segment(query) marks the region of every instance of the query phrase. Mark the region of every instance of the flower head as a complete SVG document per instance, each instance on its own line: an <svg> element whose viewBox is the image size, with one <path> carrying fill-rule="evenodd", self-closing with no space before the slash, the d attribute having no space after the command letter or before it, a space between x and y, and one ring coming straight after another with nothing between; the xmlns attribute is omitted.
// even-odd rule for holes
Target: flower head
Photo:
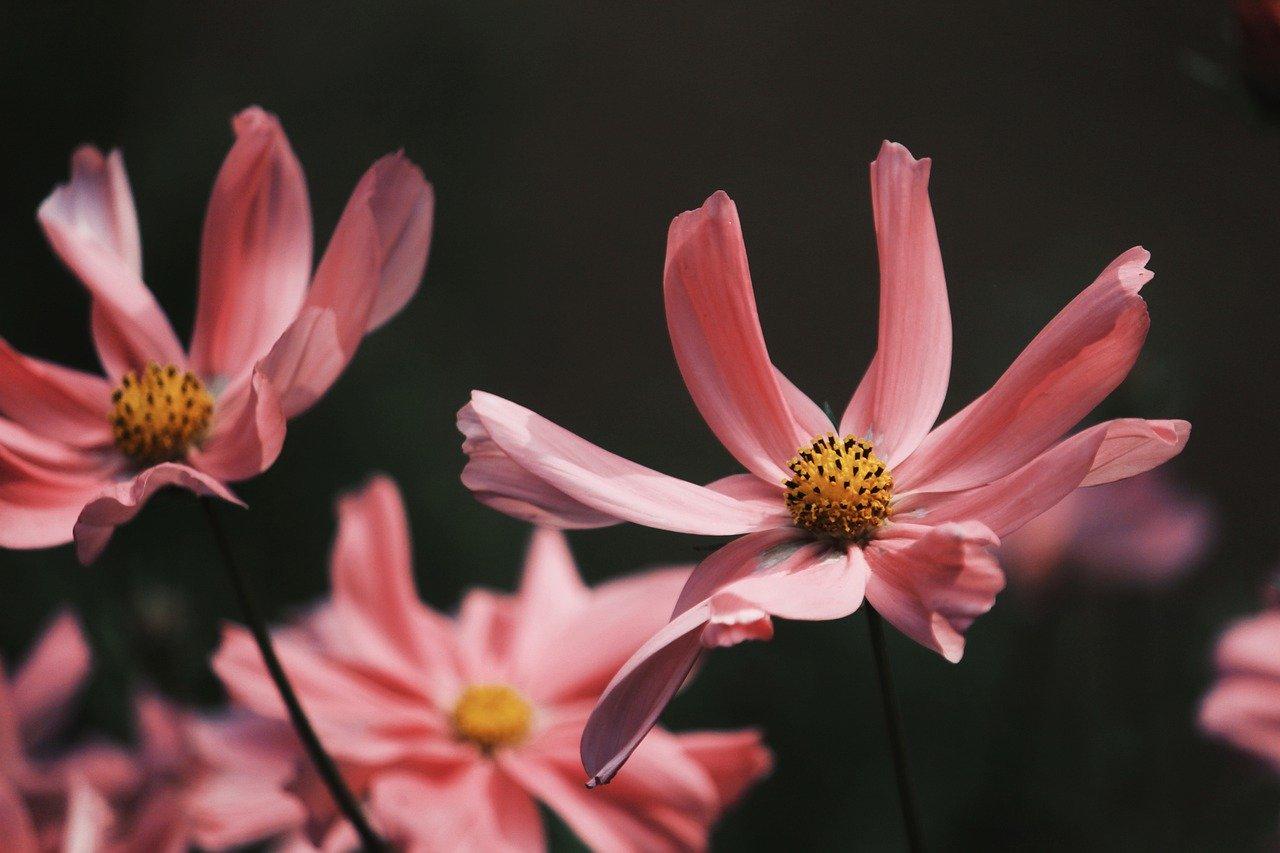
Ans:
<svg viewBox="0 0 1280 853"><path fill-rule="evenodd" d="M518 593L512 596L479 591L468 593L456 618L440 615L421 603L415 593L406 520L395 485L384 478L339 502L339 532L332 555L332 596L305 618L275 633L277 649L320 735L381 832L410 849L537 849L545 843L535 801L550 807L593 849L673 850L702 847L717 815L770 767L770 756L754 731L671 734L658 729L635 757L648 771L598 797L584 790L578 773L577 746L587 717L612 673L662 622L688 572L687 568L656 570L589 589L582 583L561 533L546 529L534 532ZM234 699L257 712L283 720L286 714L246 630L229 626L213 665ZM328 843L348 836L351 827L332 819L310 829Z"/></svg>
<svg viewBox="0 0 1280 853"><path fill-rule="evenodd" d="M770 618L833 619L849 615L866 599L902 632L954 662L962 656L966 628L990 607L1005 581L991 550L1006 536L1080 487L1112 482L1152 468L1181 451L1190 430L1185 421L1114 420L1066 436L1127 375L1145 338L1149 318L1139 291L1151 278L1145 250L1133 248L1114 261L1036 337L988 392L936 427L947 388L951 354L951 325L941 259L927 187L931 164L886 141L871 169L872 203L880 262L881 293L877 352L837 424L773 365L761 333L737 209L723 191L672 221L663 280L666 315L675 355L689 392L709 427L746 471L700 487L615 456L507 400L477 390L458 416L469 461L462 480L483 502L515 516L568 527L593 527L625 521L681 532L740 536L698 565L679 597L669 622L632 657L608 686L584 734L581 757L593 783L609 781L640 741L705 648L770 637Z"/></svg>
<svg viewBox="0 0 1280 853"><path fill-rule="evenodd" d="M433 194L418 168L399 153L377 160L357 184L320 262L313 272L311 215L303 173L276 117L254 106L238 114L233 123L236 139L214 183L202 234L199 297L190 348L184 348L143 280L137 220L121 154L82 147L72 157L70 182L56 188L39 208L38 219L54 251L82 282L92 298L92 336L105 376L84 373L20 354L0 339L0 545L15 548L48 547L75 539L81 560L90 562L103 550L114 528L132 518L155 491L172 485L239 503L226 484L255 476L273 464L283 445L286 421L313 405L345 369L364 335L397 313L416 291L426 261L433 214Z"/></svg>

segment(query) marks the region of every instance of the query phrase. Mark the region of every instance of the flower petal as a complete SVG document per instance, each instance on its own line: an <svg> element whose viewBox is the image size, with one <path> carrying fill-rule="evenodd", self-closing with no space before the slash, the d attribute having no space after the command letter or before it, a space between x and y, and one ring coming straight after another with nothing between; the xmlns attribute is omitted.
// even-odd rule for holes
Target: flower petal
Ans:
<svg viewBox="0 0 1280 853"><path fill-rule="evenodd" d="M1135 247L1115 260L1041 331L990 390L929 434L913 454L894 470L895 483L903 490L953 491L989 483L1020 467L1049 447L1084 417L1127 376L1146 337L1149 321L1146 307L1138 292L1153 275L1145 266L1150 253Z"/></svg>
<svg viewBox="0 0 1280 853"><path fill-rule="evenodd" d="M716 436L745 467L770 483L786 480L785 462L814 436L796 417L770 360L759 323L737 210L725 192L716 192L699 209L681 214L670 225L664 276L664 292L668 325L677 362L694 402Z"/></svg>
<svg viewBox="0 0 1280 853"><path fill-rule="evenodd" d="M682 732L675 736L681 750L703 766L717 788L721 804L726 806L737 802L746 790L771 772L773 763L772 753L763 743L761 733L754 728L728 731L704 731Z"/></svg>
<svg viewBox="0 0 1280 853"><path fill-rule="evenodd" d="M115 380L128 370L142 368L149 362L184 366L186 357L169 321L142 280L136 217L123 161L117 150L106 156L92 146L83 146L72 155L70 181L56 187L40 206L37 217L53 250L91 292L94 301L92 325L95 344L104 369Z"/></svg>
<svg viewBox="0 0 1280 853"><path fill-rule="evenodd" d="M1163 420L1120 419L1113 421L1095 459L1093 468L1080 486L1094 486L1121 480L1142 473L1162 464L1182 452L1189 438L1191 426L1188 422L1180 420Z"/></svg>
<svg viewBox="0 0 1280 853"><path fill-rule="evenodd" d="M113 442L109 419L111 386L102 378L20 354L0 338L0 414L46 438L85 448L108 446Z"/></svg>
<svg viewBox="0 0 1280 853"><path fill-rule="evenodd" d="M424 179L420 168L399 152L381 157L364 175L353 194L353 199L366 197L375 221L380 248L380 272L376 294L367 324L367 332L376 329L400 311L416 292L424 272L431 239L434 208L434 189Z"/></svg>
<svg viewBox="0 0 1280 853"><path fill-rule="evenodd" d="M1237 622L1219 640L1215 654L1220 679L1203 701L1199 714L1199 725L1206 732L1258 756L1280 771L1280 658L1275 654L1280 645L1280 610L1271 610Z"/></svg>
<svg viewBox="0 0 1280 853"><path fill-rule="evenodd" d="M64 829L61 848L64 853L96 853L106 847L107 833L115 818L110 804L84 779L75 779L72 783L67 806L66 824Z"/></svg>
<svg viewBox="0 0 1280 853"><path fill-rule="evenodd" d="M469 458L461 476L462 482L482 504L532 524L570 529L603 527L620 523L618 519L580 503L520 466L493 441L483 423L469 402L458 412L457 424L464 437L462 448Z"/></svg>
<svg viewBox="0 0 1280 853"><path fill-rule="evenodd" d="M298 314L310 279L312 256L312 224L305 180L301 168L276 117L255 106L241 111L232 122L236 139L215 180L203 228L200 263L200 288L191 347L191 364L202 377L229 380L239 375L264 356Z"/></svg>
<svg viewBox="0 0 1280 853"><path fill-rule="evenodd" d="M276 342L269 354L257 365L276 391L286 418L291 418L305 411L325 393L346 367L353 352L343 350L336 311L318 307L306 307Z"/></svg>
<svg viewBox="0 0 1280 853"><path fill-rule="evenodd" d="M73 613L64 610L58 614L43 631L23 664L16 673L10 688L12 710L22 730L24 743L43 744L67 719L71 701L84 685L91 667L91 654L78 619Z"/></svg>
<svg viewBox="0 0 1280 853"><path fill-rule="evenodd" d="M110 484L85 505L74 525L73 533L80 561L85 564L93 562L104 550L116 527L126 523L138 513L154 493L168 486L175 486L189 490L200 496L216 497L242 507L244 503L222 483L210 475L181 463L163 463L143 470L130 479Z"/></svg>
<svg viewBox="0 0 1280 853"><path fill-rule="evenodd" d="M1006 581L991 550L1000 541L987 527L977 522L946 524L930 528L908 545L887 547L874 543L866 550L871 572L866 589L867 599L884 618L908 636L954 663L962 657L964 646L964 633L976 618L988 611Z"/></svg>
<svg viewBox="0 0 1280 853"><path fill-rule="evenodd" d="M771 522L758 508L703 487L664 475L609 453L522 407L486 392L474 391L470 405L490 437L519 466L571 498L599 512L642 525L680 532L710 535L730 535L757 529Z"/></svg>
<svg viewBox="0 0 1280 853"><path fill-rule="evenodd" d="M918 446L938 416L947 390L951 356L951 324L945 278L928 191L930 159L915 160L904 146L885 141L871 169L872 201L880 268L881 292L877 354L841 420L840 433L870 437L880 457L893 467Z"/></svg>
<svg viewBox="0 0 1280 853"><path fill-rule="evenodd" d="M510 668L513 673L537 666L548 654L555 655L561 627L588 606L591 595L581 579L564 534L554 528L535 528L526 551L516 603L516 614L510 652Z"/></svg>
<svg viewBox="0 0 1280 853"><path fill-rule="evenodd" d="M41 848L30 811L22 795L7 778L0 777L0 838L5 839L6 846L15 853L39 853Z"/></svg>
<svg viewBox="0 0 1280 853"><path fill-rule="evenodd" d="M273 464L282 449L286 431L286 420L274 388L261 370L256 367L248 376L234 384L217 401L212 429L200 448L190 452L192 463L202 471L224 482L233 482L250 478L263 472Z"/></svg>
<svg viewBox="0 0 1280 853"><path fill-rule="evenodd" d="M60 545L71 541L75 522L86 502L93 498L113 476L113 467L103 460L26 433L21 428L0 420L0 547L28 549Z"/></svg>

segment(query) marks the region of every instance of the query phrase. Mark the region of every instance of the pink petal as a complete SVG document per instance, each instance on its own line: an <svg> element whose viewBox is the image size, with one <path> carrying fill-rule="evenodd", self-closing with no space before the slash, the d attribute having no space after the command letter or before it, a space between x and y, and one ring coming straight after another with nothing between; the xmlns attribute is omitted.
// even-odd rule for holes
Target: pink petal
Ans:
<svg viewBox="0 0 1280 853"><path fill-rule="evenodd" d="M286 420L274 388L260 369L255 369L220 396L215 407L215 419L209 434L200 448L192 451L190 457L194 466L223 482L233 482L250 478L263 472L273 464L282 449L286 431Z"/></svg>
<svg viewBox="0 0 1280 853"><path fill-rule="evenodd" d="M790 406L768 354L759 324L737 210L726 194L717 191L701 208L681 214L670 225L664 277L664 291L668 326L680 371L701 414L721 442L746 468L769 482L786 480L785 462L814 437L813 424L802 424ZM821 431L829 430L829 422L823 416ZM801 409L812 416L813 407Z"/></svg>
<svg viewBox="0 0 1280 853"><path fill-rule="evenodd" d="M511 671L516 672L537 666L546 654L555 654L563 625L573 619L588 606L591 596L581 579L563 533L551 528L535 528L526 551L516 603L515 622L509 655Z"/></svg>
<svg viewBox="0 0 1280 853"><path fill-rule="evenodd" d="M117 378L129 369L140 369L150 362L184 366L186 356L162 309L142 281L136 219L124 166L118 150L107 156L87 145L73 154L69 183L57 186L39 208L37 217L54 251L94 296L93 331L98 354L109 376Z"/></svg>
<svg viewBox="0 0 1280 853"><path fill-rule="evenodd" d="M233 122L236 139L215 180L202 233L199 295L191 348L191 363L203 377L227 379L236 377L265 355L298 313L310 278L312 254L311 216L304 175L277 118L255 106L238 113Z"/></svg>
<svg viewBox="0 0 1280 853"><path fill-rule="evenodd" d="M469 402L458 413L457 424L464 437L463 450L469 458L461 476L463 483L481 503L519 519L538 525L565 528L591 528L618 524L619 520L580 503L522 468L491 439L483 423Z"/></svg>
<svg viewBox="0 0 1280 853"><path fill-rule="evenodd" d="M370 786L370 807L385 830L404 850L429 850L525 851L544 849L545 842L542 822L534 803L517 782L488 761L477 761L447 776L388 772L377 776Z"/></svg>
<svg viewBox="0 0 1280 853"><path fill-rule="evenodd" d="M1215 656L1220 678L1200 707L1199 724L1205 731L1261 758L1280 772L1280 656L1275 652L1280 646L1280 610L1272 610L1237 622L1220 638Z"/></svg>
<svg viewBox="0 0 1280 853"><path fill-rule="evenodd" d="M246 505L218 480L189 466L177 463L163 463L143 470L130 479L110 484L84 506L74 526L73 533L80 561L85 564L93 562L103 551L116 527L126 523L136 515L155 492L168 486L184 488L200 496L216 497L239 506Z"/></svg>
<svg viewBox="0 0 1280 853"><path fill-rule="evenodd" d="M201 780L187 791L187 810L191 823L190 840L204 850L224 850L269 840L305 825L308 816L302 803L277 783L248 773L231 771L216 773Z"/></svg>
<svg viewBox="0 0 1280 853"><path fill-rule="evenodd" d="M98 494L112 476L113 468L104 461L25 433L19 428L0 420L0 546L11 548L41 548L64 544L72 540L73 526L86 502Z"/></svg>
<svg viewBox="0 0 1280 853"><path fill-rule="evenodd" d="M964 646L964 633L976 618L989 610L1006 581L991 550L999 541L988 528L976 521L931 527L907 546L885 547L874 543L866 551L872 571L866 587L866 598L887 620L905 634L953 663L962 657Z"/></svg>
<svg viewBox="0 0 1280 853"><path fill-rule="evenodd" d="M870 437L880 457L893 467L918 446L938 416L947 390L951 355L951 325L945 279L928 192L930 159L915 160L905 147L885 141L871 169L872 201L880 265L881 295L877 354L841 420L840 433Z"/></svg>
<svg viewBox="0 0 1280 853"><path fill-rule="evenodd" d="M894 469L895 483L903 490L953 491L989 483L1027 463L1070 430L1127 376L1145 339L1149 323L1146 307L1138 292L1153 275L1145 266L1150 254L1137 247L1120 256L1046 326L989 391L929 434L910 458Z"/></svg>
<svg viewBox="0 0 1280 853"><path fill-rule="evenodd" d="M105 799L84 780L78 780L73 783L67 808L67 815L62 844L62 853L97 853L105 847L108 831L114 821L114 813Z"/></svg>
<svg viewBox="0 0 1280 853"><path fill-rule="evenodd" d="M904 496L894 514L904 520L936 525L951 521L978 520L1002 537L1012 533L1024 524L1054 506L1079 486L1088 475L1109 432L1117 422L1111 421L1089 428L1060 443L1007 476L981 487L945 494L920 494Z"/></svg>
<svg viewBox="0 0 1280 853"><path fill-rule="evenodd" d="M569 497L601 513L647 526L681 532L709 535L730 535L764 527L769 521L758 509L708 489L658 473L599 448L522 407L486 392L474 391L470 405L491 438L515 463Z"/></svg>
<svg viewBox="0 0 1280 853"><path fill-rule="evenodd" d="M1094 486L1124 479L1144 472L1162 464L1182 452L1189 438L1191 426L1188 422L1179 420L1164 420L1120 419L1112 422L1089 474L1081 485Z"/></svg>
<svg viewBox="0 0 1280 853"><path fill-rule="evenodd" d="M431 238L434 208L434 192L432 186L424 180L421 169L400 152L382 157L365 173L353 194L353 200L368 195L368 204L374 216L380 245L380 272L376 295L368 320L367 331L373 331L398 313L416 292L424 272Z"/></svg>
<svg viewBox="0 0 1280 853"><path fill-rule="evenodd" d="M40 849L39 841L31 815L23 796L6 778L0 775L0 837L5 840L6 848L16 853L39 853Z"/></svg>
<svg viewBox="0 0 1280 853"><path fill-rule="evenodd" d="M332 310L315 306L304 308L295 321L276 342L269 353L258 366L276 391L286 418L293 417L309 408L329 389L348 364L353 351L344 351L340 336L338 314Z"/></svg>
<svg viewBox="0 0 1280 853"><path fill-rule="evenodd" d="M42 744L68 717L71 701L83 686L90 672L91 654L77 617L68 611L58 613L38 639L22 667L17 671L11 686L12 709L22 730L25 743Z"/></svg>
<svg viewBox="0 0 1280 853"><path fill-rule="evenodd" d="M511 682L510 659L515 634L517 615L516 603L511 596L473 588L463 598L456 621L456 632L463 680L470 683Z"/></svg>
<svg viewBox="0 0 1280 853"><path fill-rule="evenodd" d="M85 448L110 446L113 440L109 422L111 386L102 378L22 355L0 338L0 414L46 438Z"/></svg>
<svg viewBox="0 0 1280 853"><path fill-rule="evenodd" d="M771 772L773 764L772 753L762 741L761 733L753 728L730 731L700 731L681 733L675 736L680 748L704 768L716 786L721 804L726 806L737 802L746 790Z"/></svg>
<svg viewBox="0 0 1280 853"><path fill-rule="evenodd" d="M583 699L593 703L625 661L665 624L679 592L689 573L689 566L644 571L603 584L579 596L572 596L565 589L557 607L548 605L552 584L544 580L537 602L521 593L521 629L517 637L520 642L512 648L511 678L536 702L548 705ZM565 603L567 599L576 603L572 610Z"/></svg>

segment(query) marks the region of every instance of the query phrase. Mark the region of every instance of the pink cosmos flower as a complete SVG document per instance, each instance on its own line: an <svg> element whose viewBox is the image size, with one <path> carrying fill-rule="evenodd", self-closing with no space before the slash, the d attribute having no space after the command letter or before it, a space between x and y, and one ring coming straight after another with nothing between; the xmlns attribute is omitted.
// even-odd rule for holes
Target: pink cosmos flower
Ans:
<svg viewBox="0 0 1280 853"><path fill-rule="evenodd" d="M37 549L75 540L81 561L90 562L103 550L114 528L132 518L155 491L170 485L240 503L225 484L256 476L274 463L283 443L286 421L310 407L342 373L364 335L395 315L415 293L426 261L433 214L433 192L417 167L399 153L378 160L359 181L313 276L311 215L303 172L276 117L254 106L235 116L236 139L213 186L202 237L199 298L190 348L185 350L143 280L137 220L121 154L83 147L73 154L70 181L56 188L39 208L38 218L54 251L85 285L92 299L92 335L106 378L21 355L0 339L0 546Z"/></svg>
<svg viewBox="0 0 1280 853"><path fill-rule="evenodd" d="M300 621L275 633L276 647L320 735L383 835L411 850L529 850L545 846L536 800L553 809L594 850L660 850L702 847L717 815L769 769L770 756L754 731L706 732L674 735L658 729L634 758L644 769L599 797L581 786L576 748L585 722L607 680L643 640L659 628L688 572L681 568L653 571L588 589L581 581L562 534L546 529L535 532L515 596L475 590L467 595L456 618L442 616L421 603L415 594L407 523L397 488L388 479L376 479L365 489L338 502L339 529L331 560L332 597ZM246 630L231 626L214 658L214 667L235 700L258 713L283 720L286 714ZM352 846L350 826L329 822L313 829L328 849Z"/></svg>
<svg viewBox="0 0 1280 853"><path fill-rule="evenodd" d="M681 594L670 622L625 665L606 691L584 734L581 754L594 783L609 781L690 671L702 649L772 636L770 617L835 620L855 611L865 598L902 632L954 662L962 655L965 629L990 606L1005 580L990 550L1003 537L1080 487L1107 483L1147 470L1181 451L1190 430L1184 421L1113 420L1062 438L1123 380L1133 365L1150 323L1139 290L1152 276L1141 247L1125 252L1049 323L988 392L935 428L946 391L951 357L951 326L941 260L928 193L929 159L916 161L903 146L886 142L871 167L872 203L880 259L881 293L878 352L837 424L774 367L761 334L737 210L723 191L672 221L663 280L667 320L678 365L696 405L724 447L749 471L700 486L659 473L600 449L521 406L479 391L458 415L469 459L462 478L481 501L518 517L569 527L591 527L625 521L696 535L739 536L699 564ZM847 321L824 291L821 311L842 329Z"/></svg>
<svg viewBox="0 0 1280 853"><path fill-rule="evenodd" d="M1076 491L1002 541L1000 550L1001 564L1018 580L1033 586L1051 582L1066 563L1081 569L1085 581L1105 586L1160 587L1174 583L1199 562L1214 539L1216 520L1208 501L1179 487L1163 470L1156 470L1119 482Z"/></svg>
<svg viewBox="0 0 1280 853"><path fill-rule="evenodd" d="M1215 657L1219 679L1200 706L1199 723L1204 731L1260 758L1280 774L1280 607L1274 607L1258 615L1239 621L1222 636L1218 643Z"/></svg>

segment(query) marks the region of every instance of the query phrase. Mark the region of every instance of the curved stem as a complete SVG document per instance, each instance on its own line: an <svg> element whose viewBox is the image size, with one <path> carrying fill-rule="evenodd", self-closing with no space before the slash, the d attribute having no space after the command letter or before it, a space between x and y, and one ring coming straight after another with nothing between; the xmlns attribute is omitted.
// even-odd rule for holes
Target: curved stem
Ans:
<svg viewBox="0 0 1280 853"><path fill-rule="evenodd" d="M287 709L294 729L338 807L351 823L360 837L364 849L368 851L386 851L388 847L369 824L357 800L343 779L337 767L322 745L286 675L275 652L269 632L248 589L246 577L233 557L228 538L210 498L201 496L200 501L240 606L261 653L267 669Z"/></svg>
<svg viewBox="0 0 1280 853"><path fill-rule="evenodd" d="M882 616L868 603L864 604L877 672L888 736L893 759L904 828L907 838L908 849L913 853L922 853L924 846L913 787L910 778L904 733L888 658Z"/></svg>

